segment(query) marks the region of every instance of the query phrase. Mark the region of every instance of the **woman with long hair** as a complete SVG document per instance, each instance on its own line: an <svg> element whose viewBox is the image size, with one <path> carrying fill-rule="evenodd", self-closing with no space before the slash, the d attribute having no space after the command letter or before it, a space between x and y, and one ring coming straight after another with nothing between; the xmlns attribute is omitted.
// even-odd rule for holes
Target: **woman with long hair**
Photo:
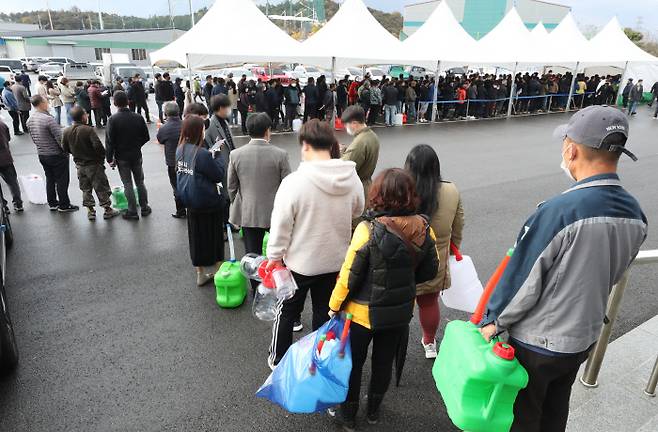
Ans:
<svg viewBox="0 0 658 432"><path fill-rule="evenodd" d="M364 220L356 228L329 303L330 317L342 311L352 314L350 341L352 353L352 368L346 401L341 406L337 419L346 431L353 431L356 425L355 420L359 406L362 372L369 348L372 342L372 371L367 400L367 419L369 424L377 424L379 416L379 408L390 383L393 363L400 341L406 331L412 317L416 295L416 284L434 279L438 266L434 238L426 218L417 214L417 198L413 178L403 169L388 169L377 176L369 192L369 209Z"/></svg>
<svg viewBox="0 0 658 432"><path fill-rule="evenodd" d="M416 190L420 200L419 213L427 216L430 221L430 225L436 236L436 247L439 258L439 265L436 277L429 281L417 285L417 302L419 309L419 319L422 329L423 337L421 342L424 348L426 358L431 359L437 356L435 336L439 325L440 312L438 301L439 292L451 287L451 281L448 263L449 259L451 242L460 248L464 223L464 214L459 191L455 185L442 179L439 159L433 148L428 145L423 144L413 147L406 160L405 168L416 181Z"/></svg>
<svg viewBox="0 0 658 432"><path fill-rule="evenodd" d="M179 145L176 151L177 175L177 189L180 199L187 209L188 236L191 260L197 271L197 285L201 286L212 280L220 264L224 259L224 244L223 237L225 200L218 191L217 184L223 181L227 162L219 149L204 149L204 140L205 132L204 121L200 116L192 115L184 119L181 130Z"/></svg>
<svg viewBox="0 0 658 432"><path fill-rule="evenodd" d="M46 86L47 86L48 98L51 105L54 109L55 113L55 119L57 124L61 125L61 111L63 103L60 97L61 93L58 87L55 86L51 80L48 80Z"/></svg>

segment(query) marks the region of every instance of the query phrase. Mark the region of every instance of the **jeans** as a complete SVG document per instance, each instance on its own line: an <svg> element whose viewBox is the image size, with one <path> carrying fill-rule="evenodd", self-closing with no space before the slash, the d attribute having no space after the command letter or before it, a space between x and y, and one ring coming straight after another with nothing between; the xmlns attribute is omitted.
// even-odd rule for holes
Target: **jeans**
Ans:
<svg viewBox="0 0 658 432"><path fill-rule="evenodd" d="M350 342L352 353L352 370L350 375L347 402L358 402L360 398L360 391L363 367L367 358L368 351L371 341L373 346L372 353L372 373L368 391L369 395L375 395L384 396L389 386L392 374L393 364L400 340L405 327L374 331L353 322L351 326Z"/></svg>
<svg viewBox="0 0 658 432"><path fill-rule="evenodd" d="M234 108L233 110L232 108L231 123L232 124L237 126L239 124L238 119L239 115L238 114L239 112L237 108Z"/></svg>
<svg viewBox="0 0 658 432"><path fill-rule="evenodd" d="M95 124L96 127L99 128L102 126L102 121L103 111L101 107L97 107L99 108L92 108L92 111ZM90 124L91 126L91 115L89 118Z"/></svg>
<svg viewBox="0 0 658 432"><path fill-rule="evenodd" d="M517 359L529 374L529 382L526 388L520 391L514 405L514 420L511 430L513 432L560 432L565 430L569 412L569 405L571 390L580 366L588 358L588 352L583 353L557 357L540 354L521 345L514 340L510 340L509 344L514 347Z"/></svg>
<svg viewBox="0 0 658 432"><path fill-rule="evenodd" d="M134 191L133 181L134 179L134 184L137 188L139 197L139 204L142 210L148 207L148 199L147 190L144 183L144 174L142 166L142 158L130 161L125 161L117 160L116 162L120 177L124 187L124 191L128 204L128 214L137 214L137 203Z"/></svg>
<svg viewBox="0 0 658 432"><path fill-rule="evenodd" d="M396 114L397 114L397 109L396 105L385 105L385 119L386 125L391 126L393 126Z"/></svg>
<svg viewBox="0 0 658 432"><path fill-rule="evenodd" d="M410 122L415 121L416 115L416 107L415 102L409 102L406 104L407 110L408 122Z"/></svg>
<svg viewBox="0 0 658 432"><path fill-rule="evenodd" d="M333 273L311 276L304 276L293 272L298 289L292 298L279 304L272 331L273 336L270 348L270 361L277 365L292 343L293 335L293 323L298 320L303 309L307 294L310 290L313 310L312 331L317 330L322 324L328 320L329 304L331 293L336 283L337 273Z"/></svg>
<svg viewBox="0 0 658 432"><path fill-rule="evenodd" d="M162 110L163 104L164 102L160 100L156 100L156 104L158 108L158 116L161 123L164 123L163 112L163 108Z"/></svg>
<svg viewBox="0 0 658 432"><path fill-rule="evenodd" d="M396 108L398 114L403 112L403 103L402 101L398 101L396 107Z"/></svg>
<svg viewBox="0 0 658 432"><path fill-rule="evenodd" d="M54 108L55 114L54 116L56 121L58 125L61 125L61 111L62 107L60 106L56 106L52 108Z"/></svg>
<svg viewBox="0 0 658 432"><path fill-rule="evenodd" d="M429 107L429 102L420 102L418 114L418 119L425 119L425 117Z"/></svg>
<svg viewBox="0 0 658 432"><path fill-rule="evenodd" d="M71 125L73 121L70 115L70 110L73 108L74 104L73 102L65 102L64 105L67 118L67 125Z"/></svg>
<svg viewBox="0 0 658 432"><path fill-rule="evenodd" d="M628 114L631 115L636 113L637 105L638 107L638 102L636 101L630 101L628 108Z"/></svg>
<svg viewBox="0 0 658 432"><path fill-rule="evenodd" d="M21 207L23 203L20 188L18 183L17 174L14 165L10 163L10 165L0 167L0 176L10 188L13 203L15 207Z"/></svg>
<svg viewBox="0 0 658 432"><path fill-rule="evenodd" d="M69 157L61 155L39 155L39 160L43 167L46 179L47 200L50 207L68 208L71 204L68 194L68 189L70 180L69 165Z"/></svg>

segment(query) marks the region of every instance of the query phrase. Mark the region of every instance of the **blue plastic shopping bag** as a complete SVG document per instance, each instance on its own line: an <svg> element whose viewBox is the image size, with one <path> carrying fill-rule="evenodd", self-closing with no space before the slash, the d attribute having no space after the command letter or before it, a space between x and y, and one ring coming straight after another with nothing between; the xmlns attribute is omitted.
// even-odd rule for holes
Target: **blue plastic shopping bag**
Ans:
<svg viewBox="0 0 658 432"><path fill-rule="evenodd" d="M347 396L349 380L352 366L351 348L349 342L349 324L351 315L347 321L334 317L319 329L301 339L290 347L281 361L257 392L256 396L270 400L291 413L309 413L320 412L345 401Z"/></svg>

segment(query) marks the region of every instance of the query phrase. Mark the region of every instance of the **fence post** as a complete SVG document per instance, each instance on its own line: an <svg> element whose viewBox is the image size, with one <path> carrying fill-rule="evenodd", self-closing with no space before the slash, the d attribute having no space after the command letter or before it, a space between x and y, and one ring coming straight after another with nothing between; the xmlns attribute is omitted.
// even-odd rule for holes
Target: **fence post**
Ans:
<svg viewBox="0 0 658 432"><path fill-rule="evenodd" d="M567 112L571 110L571 103L573 99L574 89L580 63L581 62L577 62L573 74L568 98L566 107L565 108L565 112Z"/></svg>
<svg viewBox="0 0 658 432"><path fill-rule="evenodd" d="M649 381L645 390L644 389L645 394L651 397L656 397L656 389L658 382L658 358L657 356Z"/></svg>
<svg viewBox="0 0 658 432"><path fill-rule="evenodd" d="M512 106L514 102L514 98L516 90L516 83L515 79L517 71L518 63L519 62L515 62L515 64L512 76L512 82L510 92L510 99L507 112L507 118L510 118L512 114Z"/></svg>
<svg viewBox="0 0 658 432"><path fill-rule="evenodd" d="M614 286L608 302L606 314L606 320L602 328L600 336L594 348L590 354L584 373L580 380L583 385L587 387L598 387L597 380L609 342L613 325L616 319L621 301L629 279L630 269L627 269L618 283Z"/></svg>

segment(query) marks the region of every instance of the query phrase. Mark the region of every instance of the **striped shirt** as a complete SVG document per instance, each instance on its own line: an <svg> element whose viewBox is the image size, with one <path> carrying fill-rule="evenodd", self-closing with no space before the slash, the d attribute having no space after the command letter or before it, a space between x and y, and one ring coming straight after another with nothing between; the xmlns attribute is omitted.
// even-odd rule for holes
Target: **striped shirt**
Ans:
<svg viewBox="0 0 658 432"><path fill-rule="evenodd" d="M41 156L64 155L61 145L62 139L62 128L56 121L53 116L46 112L37 110L28 119L27 124L30 135L37 148L37 154Z"/></svg>

